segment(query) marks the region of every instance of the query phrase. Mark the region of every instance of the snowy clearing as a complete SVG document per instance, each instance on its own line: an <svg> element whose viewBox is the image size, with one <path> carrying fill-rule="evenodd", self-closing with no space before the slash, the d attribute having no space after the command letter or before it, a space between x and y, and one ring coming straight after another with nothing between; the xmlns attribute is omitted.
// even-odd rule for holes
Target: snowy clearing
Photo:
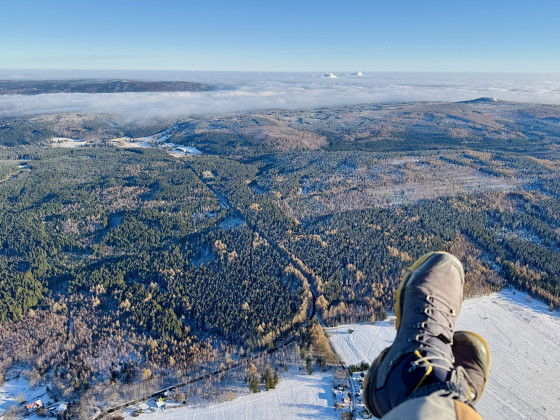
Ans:
<svg viewBox="0 0 560 420"><path fill-rule="evenodd" d="M27 380L23 376L19 376L6 381L0 388L0 419L8 411L11 406L15 406L19 409L23 409L23 406L36 400L40 399L46 405L52 405L52 403L46 394L46 386L40 386L35 388L31 388ZM23 404L19 404L20 396L26 402ZM28 419L40 418L34 415L35 416L27 416Z"/></svg>
<svg viewBox="0 0 560 420"><path fill-rule="evenodd" d="M108 144L112 145L119 148L155 148L165 150L172 156L178 158L182 158L186 156L194 156L202 154L200 150L193 146L187 146L177 145L173 142L169 142L170 134L174 127L149 136L135 138L127 137L121 137L108 140ZM60 137L55 137L50 140L50 146L60 148L75 148L95 144L100 142L88 142L75 139Z"/></svg>
<svg viewBox="0 0 560 420"><path fill-rule="evenodd" d="M483 397L476 409L486 420L537 419L557 419L560 412L560 398L554 390L560 377L560 315L559 311L549 312L547 305L534 299L526 303L526 294L508 289L498 293L465 301L457 323L457 329L466 329L478 333L486 339L491 351L491 362L489 382ZM348 365L364 361L371 363L383 348L391 344L396 333L393 319L372 325L364 323L341 326L327 329L332 344L335 350ZM347 333L350 329L354 330L351 334Z"/></svg>
<svg viewBox="0 0 560 420"><path fill-rule="evenodd" d="M172 156L179 158L187 156L193 156L202 154L202 152L195 147L189 146L179 146L171 142L166 142L169 137L168 130L151 136L136 138L123 137L110 140L109 143L117 147L124 148L156 148L165 150Z"/></svg>
<svg viewBox="0 0 560 420"><path fill-rule="evenodd" d="M380 321L373 325L369 323L349 324L325 329L328 335L332 345L337 354L341 357L343 363L347 366L364 362L371 363L383 349L391 344L395 338L396 332L394 326L394 317L390 316L387 321ZM352 333L348 332L353 329Z"/></svg>
<svg viewBox="0 0 560 420"><path fill-rule="evenodd" d="M304 417L309 418L333 419L337 418L334 408L334 402L332 388L332 371L314 373L313 375L301 375L293 376L288 379L280 381L276 389L243 396L232 401L207 407L190 407L170 408L165 411L148 414L142 414L136 418L153 420L160 419L168 420L179 419L211 419L216 420L221 419L225 420L240 419L296 419ZM131 418L132 409L125 413L126 418Z"/></svg>
<svg viewBox="0 0 560 420"><path fill-rule="evenodd" d="M135 139L127 137L122 137L110 140L109 143L117 147L126 148L152 148L154 147L152 138L145 137L141 138L135 138Z"/></svg>
<svg viewBox="0 0 560 420"><path fill-rule="evenodd" d="M177 157L183 157L188 155L190 156L199 155L203 153L195 147L187 146L177 146L169 152L172 156Z"/></svg>
<svg viewBox="0 0 560 420"><path fill-rule="evenodd" d="M87 143L86 142L75 139L59 137L55 137L51 139L51 147L68 148L74 148L83 146Z"/></svg>

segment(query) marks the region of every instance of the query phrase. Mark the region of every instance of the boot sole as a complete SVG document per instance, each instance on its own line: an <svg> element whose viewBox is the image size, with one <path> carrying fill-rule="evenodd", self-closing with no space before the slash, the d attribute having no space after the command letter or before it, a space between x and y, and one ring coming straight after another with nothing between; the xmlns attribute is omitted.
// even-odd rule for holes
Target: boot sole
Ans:
<svg viewBox="0 0 560 420"><path fill-rule="evenodd" d="M367 409L377 418L381 418L383 415L377 404L377 402L373 396L372 390L375 391L376 387L376 371L379 366L382 362L390 347L384 349L372 363L364 380L363 384L364 384L362 393L363 399Z"/></svg>
<svg viewBox="0 0 560 420"><path fill-rule="evenodd" d="M458 269L461 279L461 302L463 299L464 271L461 263L454 255L441 251L434 251L426 254L419 258L407 271L403 276L400 284L396 291L394 310L396 317L396 322L395 326L397 330L399 329L402 312L404 305L404 296L403 292L410 279L424 273L430 271L434 268L449 263L454 265ZM442 254L444 258L438 261L430 261L431 257Z"/></svg>
<svg viewBox="0 0 560 420"><path fill-rule="evenodd" d="M466 331L456 331L455 334L462 334L466 336L470 335L474 337L482 343L485 348L487 356L486 363L484 367L484 382L482 388L480 392L472 402L474 404L478 402L482 396L487 384L489 375L490 359L490 350L488 345L485 339L478 334L470 331Z"/></svg>

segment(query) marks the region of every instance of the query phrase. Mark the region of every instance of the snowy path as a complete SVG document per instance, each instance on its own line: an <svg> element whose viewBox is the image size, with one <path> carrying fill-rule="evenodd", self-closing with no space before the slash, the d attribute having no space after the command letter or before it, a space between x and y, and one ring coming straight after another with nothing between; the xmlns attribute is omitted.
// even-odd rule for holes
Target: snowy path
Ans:
<svg viewBox="0 0 560 420"><path fill-rule="evenodd" d="M560 419L560 398L557 387L560 376L560 313L556 311L551 313L546 305L533 299L531 303L525 303L526 294L509 290L505 290L497 294L465 301L456 328L475 331L487 339L491 352L491 365L489 382L484 395L477 408L480 413L486 420L539 419ZM389 321L375 324L353 324L327 329L333 346L346 363L353 364L363 361L370 363L382 349L391 343L395 335L394 325ZM351 334L347 334L350 328L355 331Z"/></svg>
<svg viewBox="0 0 560 420"><path fill-rule="evenodd" d="M281 380L275 390L242 396L232 401L207 407L185 407L170 409L163 413L143 414L136 418L149 420L198 419L228 420L237 419L279 419L286 420L290 419L307 418L336 419L332 389L332 371L314 373L314 375L298 375L286 380ZM128 419L131 412L127 412Z"/></svg>

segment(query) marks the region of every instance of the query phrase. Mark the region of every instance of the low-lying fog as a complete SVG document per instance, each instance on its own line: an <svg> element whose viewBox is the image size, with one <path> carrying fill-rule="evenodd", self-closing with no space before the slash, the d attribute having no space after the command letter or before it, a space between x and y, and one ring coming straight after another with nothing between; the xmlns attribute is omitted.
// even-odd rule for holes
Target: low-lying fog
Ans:
<svg viewBox="0 0 560 420"><path fill-rule="evenodd" d="M147 71L16 71L0 70L0 79L51 79L110 78L144 80L178 80L209 83L214 86L215 90L204 92L83 94L47 94L31 96L19 95L0 95L0 117L66 112L98 112L119 114L127 120L143 120L149 118L169 118L181 115L228 112L275 108L308 108L366 103L378 103L420 101L460 101L483 97L492 97L503 100L535 103L560 104L560 74L436 73L369 73L359 76L349 73L334 73L338 78L328 78L316 73L276 73Z"/></svg>

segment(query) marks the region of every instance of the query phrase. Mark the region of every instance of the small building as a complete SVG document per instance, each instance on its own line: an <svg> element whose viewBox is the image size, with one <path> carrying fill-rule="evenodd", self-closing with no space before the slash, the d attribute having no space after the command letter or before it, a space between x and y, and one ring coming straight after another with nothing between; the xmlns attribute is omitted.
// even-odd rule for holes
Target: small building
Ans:
<svg viewBox="0 0 560 420"><path fill-rule="evenodd" d="M33 413L35 412L42 407L43 407L42 401L39 399L25 406L28 413Z"/></svg>
<svg viewBox="0 0 560 420"><path fill-rule="evenodd" d="M62 402L58 407L56 410L56 418L59 420L65 420L69 418L68 411L68 403L66 402Z"/></svg>
<svg viewBox="0 0 560 420"><path fill-rule="evenodd" d="M139 404L138 407L139 412L143 412L149 410L150 407L144 402L143 402Z"/></svg>

